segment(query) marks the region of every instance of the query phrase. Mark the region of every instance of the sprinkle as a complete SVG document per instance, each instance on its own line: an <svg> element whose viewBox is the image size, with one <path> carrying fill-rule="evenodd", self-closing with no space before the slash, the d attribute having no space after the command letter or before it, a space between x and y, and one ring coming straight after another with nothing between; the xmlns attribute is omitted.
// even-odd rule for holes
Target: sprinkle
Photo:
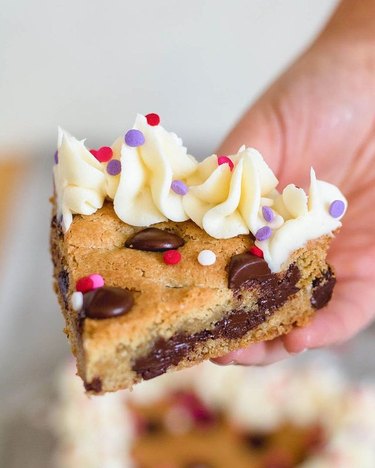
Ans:
<svg viewBox="0 0 375 468"><path fill-rule="evenodd" d="M263 226L262 228L258 229L258 230L255 235L255 238L259 241L263 241L268 239L272 235L272 231L270 227L268 226Z"/></svg>
<svg viewBox="0 0 375 468"><path fill-rule="evenodd" d="M84 293L89 291L93 289L93 280L88 276L81 278L77 281L76 286L76 290L79 292Z"/></svg>
<svg viewBox="0 0 375 468"><path fill-rule="evenodd" d="M263 206L262 209L262 213L264 218L266 222L271 222L274 220L275 216L273 211L270 207L266 206Z"/></svg>
<svg viewBox="0 0 375 468"><path fill-rule="evenodd" d="M83 296L82 292L78 291L77 291L73 293L71 297L71 305L73 309L73 310L78 312L82 309L83 303Z"/></svg>
<svg viewBox="0 0 375 468"><path fill-rule="evenodd" d="M250 253L258 257L263 258L263 251L258 247L254 245L249 249Z"/></svg>
<svg viewBox="0 0 375 468"><path fill-rule="evenodd" d="M174 180L173 182L172 180L171 188L174 192L180 195L186 195L188 191L188 188L185 183L180 180Z"/></svg>
<svg viewBox="0 0 375 468"><path fill-rule="evenodd" d="M116 159L112 159L114 160L109 161L106 169L108 174L113 176L118 175L121 171L121 161Z"/></svg>
<svg viewBox="0 0 375 468"><path fill-rule="evenodd" d="M223 156L218 156L218 165L228 164L230 168L231 172L233 170L234 166L233 162L229 157L222 155Z"/></svg>
<svg viewBox="0 0 375 468"><path fill-rule="evenodd" d="M89 152L100 162L107 162L111 159L113 155L113 151L111 147L104 146L96 150L93 149Z"/></svg>
<svg viewBox="0 0 375 468"><path fill-rule="evenodd" d="M208 266L213 265L216 261L216 255L213 251L209 250L202 250L198 255L198 257L197 258L199 263L204 266Z"/></svg>
<svg viewBox="0 0 375 468"><path fill-rule="evenodd" d="M179 263L181 259L181 255L179 251L175 250L169 250L163 253L163 259L166 264L174 265L175 264Z"/></svg>
<svg viewBox="0 0 375 468"><path fill-rule="evenodd" d="M104 278L99 274L93 274L89 275L89 279L90 277L93 283L93 289L94 289L105 286L104 285Z"/></svg>
<svg viewBox="0 0 375 468"><path fill-rule="evenodd" d="M93 274L86 276L79 279L76 284L76 290L79 292L84 293L97 288L104 286L104 280L102 276L98 274Z"/></svg>
<svg viewBox="0 0 375 468"><path fill-rule="evenodd" d="M56 150L54 154L54 160L55 164L58 164L58 150Z"/></svg>
<svg viewBox="0 0 375 468"><path fill-rule="evenodd" d="M158 114L154 113L150 113L145 116L147 121L148 125L153 126L157 126L160 122L160 118Z"/></svg>
<svg viewBox="0 0 375 468"><path fill-rule="evenodd" d="M334 218L339 218L344 213L345 209L345 205L343 201L341 200L334 200L330 205L329 210L329 214Z"/></svg>
<svg viewBox="0 0 375 468"><path fill-rule="evenodd" d="M128 146L133 147L137 147L142 145L145 143L145 139L143 133L140 131L136 129L130 129L125 135L125 142Z"/></svg>

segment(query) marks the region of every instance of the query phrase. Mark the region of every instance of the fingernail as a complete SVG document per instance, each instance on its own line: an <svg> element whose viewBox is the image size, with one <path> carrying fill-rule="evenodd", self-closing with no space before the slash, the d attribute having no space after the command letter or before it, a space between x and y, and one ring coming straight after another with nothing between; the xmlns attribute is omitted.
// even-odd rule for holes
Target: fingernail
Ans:
<svg viewBox="0 0 375 468"><path fill-rule="evenodd" d="M305 348L300 351L296 352L290 352L290 355L294 356L299 355L306 352L308 349L309 348Z"/></svg>
<svg viewBox="0 0 375 468"><path fill-rule="evenodd" d="M210 359L211 362L215 364L220 366L224 366L235 365L236 363L236 361L232 360L233 361L226 362L224 363L215 361L214 359Z"/></svg>

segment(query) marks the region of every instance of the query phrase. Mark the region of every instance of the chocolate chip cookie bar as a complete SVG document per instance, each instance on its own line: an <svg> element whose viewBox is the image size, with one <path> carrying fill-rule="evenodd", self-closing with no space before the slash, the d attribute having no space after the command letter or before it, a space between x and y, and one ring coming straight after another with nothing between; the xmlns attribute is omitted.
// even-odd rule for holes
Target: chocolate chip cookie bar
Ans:
<svg viewBox="0 0 375 468"><path fill-rule="evenodd" d="M56 289L66 322L66 332L77 360L77 368L88 392L101 393L130 387L136 383L213 358L255 342L272 339L288 332L295 326L304 326L313 314L330 300L335 282L335 275L325 259L333 231L338 229L347 204L341 192L331 184L317 180L312 170L309 193L291 184L280 193L275 189L278 181L256 150L241 148L237 154L229 156L211 156L200 163L187 153L180 139L160 126L158 115L150 114L146 117L138 116L134 127L111 146L89 151L83 143L60 129L54 169L55 193L52 199L51 248Z"/></svg>

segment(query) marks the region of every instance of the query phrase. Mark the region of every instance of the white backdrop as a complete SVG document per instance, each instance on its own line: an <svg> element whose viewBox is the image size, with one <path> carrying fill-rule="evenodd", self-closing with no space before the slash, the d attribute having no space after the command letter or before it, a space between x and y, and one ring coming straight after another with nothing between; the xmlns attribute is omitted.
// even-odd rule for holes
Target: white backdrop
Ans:
<svg viewBox="0 0 375 468"><path fill-rule="evenodd" d="M0 152L10 146L22 146L29 152L31 144L52 148L56 138L56 125L61 124L78 137L90 136L91 145L108 143L132 124L136 112L146 113L152 111L160 113L166 126L181 135L192 153L212 151L246 106L265 86L312 38L335 4L335 0L193 0L186 1L158 0L1 0L0 16Z"/></svg>

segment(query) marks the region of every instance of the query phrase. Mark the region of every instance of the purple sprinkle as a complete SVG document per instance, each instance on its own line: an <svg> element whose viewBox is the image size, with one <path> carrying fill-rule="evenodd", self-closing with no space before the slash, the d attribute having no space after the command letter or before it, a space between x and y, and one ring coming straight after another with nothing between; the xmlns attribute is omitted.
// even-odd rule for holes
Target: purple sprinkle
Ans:
<svg viewBox="0 0 375 468"><path fill-rule="evenodd" d="M264 218L266 222L271 222L273 221L275 216L273 211L270 207L266 206L263 206L262 209L262 213Z"/></svg>
<svg viewBox="0 0 375 468"><path fill-rule="evenodd" d="M343 201L341 200L334 200L330 205L329 210L329 214L334 218L338 218L344 213L345 209L345 205Z"/></svg>
<svg viewBox="0 0 375 468"><path fill-rule="evenodd" d="M58 164L58 150L56 150L54 154L54 160L55 164Z"/></svg>
<svg viewBox="0 0 375 468"><path fill-rule="evenodd" d="M114 176L120 173L121 171L121 161L116 159L112 159L114 160L109 161L106 168L108 174Z"/></svg>
<svg viewBox="0 0 375 468"><path fill-rule="evenodd" d="M180 180L174 180L171 185L171 189L176 193L180 195L186 195L188 191L188 188L185 183Z"/></svg>
<svg viewBox="0 0 375 468"><path fill-rule="evenodd" d="M256 240L261 241L263 241L267 239L272 236L272 231L270 227L269 226L265 226L259 229L258 230L255 235Z"/></svg>
<svg viewBox="0 0 375 468"><path fill-rule="evenodd" d="M144 144L145 140L144 136L142 132L136 129L130 129L125 135L125 142L128 146L132 147L136 147L140 146Z"/></svg>

